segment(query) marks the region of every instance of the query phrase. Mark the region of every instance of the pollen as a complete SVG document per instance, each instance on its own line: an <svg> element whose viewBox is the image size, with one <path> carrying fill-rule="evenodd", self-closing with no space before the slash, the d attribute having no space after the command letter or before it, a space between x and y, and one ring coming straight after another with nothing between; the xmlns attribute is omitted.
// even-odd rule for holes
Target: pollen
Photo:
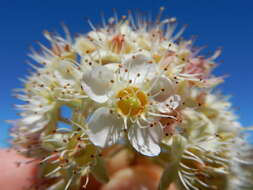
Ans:
<svg viewBox="0 0 253 190"><path fill-rule="evenodd" d="M145 108L148 103L148 99L146 94L138 88L130 86L119 91L116 96L116 98L120 99L117 102L117 108L120 113L126 116L129 116L134 117L138 116L144 112Z"/></svg>

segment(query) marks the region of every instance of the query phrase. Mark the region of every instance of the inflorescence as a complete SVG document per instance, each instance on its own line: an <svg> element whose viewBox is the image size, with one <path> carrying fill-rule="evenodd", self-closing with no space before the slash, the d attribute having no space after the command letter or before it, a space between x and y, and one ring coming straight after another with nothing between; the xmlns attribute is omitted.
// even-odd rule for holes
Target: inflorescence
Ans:
<svg viewBox="0 0 253 190"><path fill-rule="evenodd" d="M217 77L212 74L212 70L216 65L215 60L220 54L221 50L216 50L210 58L200 55L201 49L193 46L193 39L185 40L181 38L184 28L176 31L176 18L160 19L160 13L156 20L152 21L139 16L135 17L130 13L118 20L117 16L110 18L108 22L103 21L101 27L96 27L88 20L92 30L86 34L81 34L72 38L65 26L65 37L49 32L43 33L50 43L50 48L40 44L41 52L32 51L31 57L37 63L32 65L34 72L24 79L24 88L18 90L17 97L26 103L16 106L20 111L21 118L12 122L14 126L11 133L13 138L13 146L21 153L40 161L40 173L41 182L30 188L57 190L72 190L85 188L91 175L105 183L109 180L105 163L109 158L108 149L117 154L119 148L112 148L117 145L122 150L126 149L136 157L141 156L153 161L164 168L159 188L164 190L173 182L179 189L194 190L247 190L252 189L251 148L244 139L241 133L244 128L238 123L227 98L216 92L212 89L223 81L223 77ZM63 113L65 108L69 109L71 113L67 118Z"/></svg>

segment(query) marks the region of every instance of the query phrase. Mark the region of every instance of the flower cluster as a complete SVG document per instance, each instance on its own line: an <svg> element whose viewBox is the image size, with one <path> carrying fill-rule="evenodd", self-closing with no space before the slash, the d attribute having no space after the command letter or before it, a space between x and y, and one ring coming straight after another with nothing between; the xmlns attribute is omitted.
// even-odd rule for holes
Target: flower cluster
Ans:
<svg viewBox="0 0 253 190"><path fill-rule="evenodd" d="M89 21L92 31L72 39L67 29L64 27L66 38L54 33L45 32L45 37L49 40L51 48L40 44L41 52L32 51L31 57L38 63L32 65L34 72L24 80L24 88L18 90L17 97L26 103L16 106L21 110L20 119L12 122L14 126L11 133L13 137L13 146L20 152L41 161L40 171L41 181L35 188L42 189L61 190L86 188L91 174L104 183L109 180L104 163L111 158L107 150L116 144L120 144L121 149L126 149L137 157L144 156L163 167L164 171L159 188L165 189L173 182L179 189L194 190L201 190L248 189L252 188L252 177L247 174L245 164L251 164L248 147L246 155L244 148L249 146L240 134L243 129L237 121L230 104L226 98L211 90L223 81L223 77L214 77L211 72L216 65L214 60L220 55L219 49L211 57L205 57L200 55L201 48L193 47L193 40L185 40L181 38L184 28L176 32L176 18L170 18L163 20L158 19L152 22L140 17L135 18L130 14L119 19L115 17L109 19L108 23L103 22L103 27L96 27ZM66 107L70 112L69 116L64 116L64 111ZM113 155L119 152L116 148Z"/></svg>

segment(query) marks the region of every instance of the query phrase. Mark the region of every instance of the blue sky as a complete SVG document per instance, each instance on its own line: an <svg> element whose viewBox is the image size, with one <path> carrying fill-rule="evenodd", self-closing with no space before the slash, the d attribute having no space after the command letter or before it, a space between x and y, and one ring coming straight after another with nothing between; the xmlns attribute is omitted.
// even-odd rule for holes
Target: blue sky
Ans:
<svg viewBox="0 0 253 190"><path fill-rule="evenodd" d="M106 17L110 17L113 13L112 9L115 8L120 16L126 14L129 9L133 11L138 10L155 15L161 5L166 8L164 15L177 17L180 27L184 24L189 24L184 36L186 38L194 35L198 37L197 44L201 46L208 45L206 53L212 52L219 47L223 47L223 53L219 60L220 64L215 73L219 75L227 74L229 77L224 84L219 87L223 93L233 96L231 100L240 117L242 124L246 126L253 125L253 116L252 112L253 102L253 86L252 82L253 64L253 0L142 0L56 0L1 0L0 11L0 87L0 147L7 146L8 130L9 127L5 120L14 119L18 118L17 113L12 106L19 102L12 95L12 89L21 87L21 83L18 79L23 77L29 72L29 66L25 64L28 59L29 47L36 45L36 41L46 42L42 35L42 31L46 30L53 31L61 31L61 27L60 23L63 22L69 27L73 35L76 33L85 32L89 30L84 18L89 18L95 23L100 22L100 13L104 12Z"/></svg>

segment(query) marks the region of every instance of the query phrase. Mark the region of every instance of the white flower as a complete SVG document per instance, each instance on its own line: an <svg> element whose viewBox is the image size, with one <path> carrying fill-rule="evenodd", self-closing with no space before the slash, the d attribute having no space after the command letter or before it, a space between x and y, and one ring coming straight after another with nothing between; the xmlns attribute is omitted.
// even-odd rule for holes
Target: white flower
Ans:
<svg viewBox="0 0 253 190"><path fill-rule="evenodd" d="M33 74L25 80L25 89L19 90L17 96L20 99L28 103L21 105L16 105L17 108L22 111L20 114L21 118L13 122L15 126L20 126L13 130L12 136L16 136L20 133L25 134L28 136L42 131L47 128L52 127L52 131L56 126L49 124L52 120L56 120L59 114L59 110L64 101L65 102L72 103L73 101L87 97L83 92L80 86L80 81L81 75L76 65L69 61L65 60L61 60L60 62L56 62L47 66L46 68L34 67L34 69L38 72ZM52 122L56 124L57 120Z"/></svg>
<svg viewBox="0 0 253 190"><path fill-rule="evenodd" d="M172 117L163 112L170 112L178 107L180 103L180 97L174 94L174 90L173 83L167 78L163 74L157 65L151 62L151 58L142 54L133 54L125 57L124 62L116 68L117 65L104 65L106 66L97 65L93 66L91 70L86 72L83 77L82 86L86 94L93 100L98 103L103 104L89 117L88 124L89 129L88 134L91 141L96 145L102 147L109 146L118 142L124 131L128 133L127 137L134 148L141 153L148 156L154 156L160 154L160 142L163 136L162 126L159 120L162 117Z"/></svg>
<svg viewBox="0 0 253 190"><path fill-rule="evenodd" d="M53 34L49 32L48 31L44 32L44 35L49 42L50 42L52 47L50 49L43 45L39 43L39 45L42 49L42 53L39 53L32 49L32 54L30 54L30 57L34 59L37 62L41 64L48 65L54 64L56 62L62 60L75 60L76 56L76 54L72 46L72 40L69 33L68 29L65 27L63 27L66 37L66 39L56 34Z"/></svg>
<svg viewBox="0 0 253 190"><path fill-rule="evenodd" d="M230 189L241 186L239 179L246 185L252 185L246 176L238 173L245 172L239 164L249 165L253 163L250 161L246 162L246 158L238 158L245 154L241 147L246 147L246 144L239 143L237 139L239 134L239 127L235 124L234 117L231 117L232 112L229 112L230 104L223 99L218 98L215 94L207 94L202 91L196 90L191 90L191 95L193 99L186 99L186 103L187 107L181 110L182 117L184 118L182 123L177 126L178 132L172 136L169 136L163 139L163 143L167 146L168 155L172 160L165 171L161 181L161 185L164 189L172 182L179 183L178 186L182 186L186 189ZM231 168L234 173L231 176ZM194 110L189 106L194 106ZM229 182L231 186L228 187ZM196 108L195 106L199 104Z"/></svg>
<svg viewBox="0 0 253 190"><path fill-rule="evenodd" d="M42 129L47 125L50 120L51 116L51 112L54 108L56 104L52 103L48 100L47 99L40 96L35 96L31 97L23 95L24 96L19 95L19 98L29 102L29 104L19 105L15 105L18 109L23 111L21 114L22 118L18 120L15 121L15 125L16 125L20 126L18 130L22 131L27 134L33 133L38 131Z"/></svg>

